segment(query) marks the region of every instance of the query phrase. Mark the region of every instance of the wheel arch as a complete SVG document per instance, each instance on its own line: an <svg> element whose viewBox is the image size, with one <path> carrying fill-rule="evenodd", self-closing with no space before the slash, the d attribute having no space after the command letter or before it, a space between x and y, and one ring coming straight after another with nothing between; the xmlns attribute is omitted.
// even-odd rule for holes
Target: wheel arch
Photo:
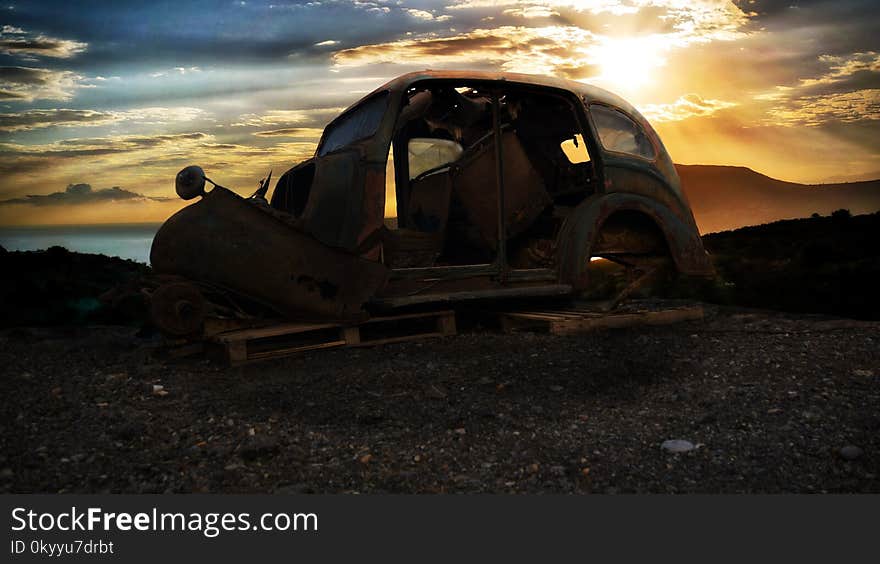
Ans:
<svg viewBox="0 0 880 564"><path fill-rule="evenodd" d="M570 284L579 290L586 289L589 283L587 267L602 229L610 218L621 212L633 212L649 219L662 235L667 248L677 270L680 274L707 276L714 273L698 232L683 221L669 208L644 196L626 193L613 193L594 196L580 203L565 220L557 239L559 278L561 282Z"/></svg>

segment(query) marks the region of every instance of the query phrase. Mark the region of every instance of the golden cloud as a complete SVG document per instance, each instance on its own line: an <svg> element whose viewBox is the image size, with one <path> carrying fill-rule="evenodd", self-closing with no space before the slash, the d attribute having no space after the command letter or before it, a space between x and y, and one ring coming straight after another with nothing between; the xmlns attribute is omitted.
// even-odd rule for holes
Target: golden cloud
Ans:
<svg viewBox="0 0 880 564"><path fill-rule="evenodd" d="M606 18L604 25L510 25L459 32L452 35L425 34L382 43L363 45L340 50L333 54L334 65L339 68L378 64L399 64L418 60L420 65L439 67L489 65L505 71L555 75L578 80L587 79L617 91L638 91L652 79L653 72L666 64L666 56L670 51L694 44L737 39L746 35L742 29L750 17L732 2L724 0L685 1L681 0L649 0L576 2L558 0L513 2L504 0L468 0L454 3L449 8L460 10L482 8L505 8L503 13L532 20L560 15L561 21L571 21L563 10L628 17L626 22ZM643 18L652 24L638 26L642 33L632 31L633 17Z"/></svg>
<svg viewBox="0 0 880 564"><path fill-rule="evenodd" d="M258 131L253 133L253 135L261 137L285 137L317 139L322 135L323 130L318 128L305 128L295 127L293 128L284 128L269 130Z"/></svg>
<svg viewBox="0 0 880 564"><path fill-rule="evenodd" d="M828 71L816 77L802 78L793 86L777 85L773 90L756 95L755 100L772 102L773 106L768 109L764 122L768 124L790 126L800 125L816 126L831 122L850 123L865 120L880 120L880 88L872 87L880 84L876 73L880 73L880 53L869 51L853 53L845 56L822 55L817 59L828 66ZM868 82L856 80L857 75L868 76Z"/></svg>
<svg viewBox="0 0 880 564"><path fill-rule="evenodd" d="M76 127L99 126L124 121L153 124L164 124L172 122L193 120L203 115L204 111L198 108L182 107L174 108L152 107L121 111L107 111L72 109L44 109L30 110L14 113L0 113L0 131L8 132L29 130L52 127Z"/></svg>
<svg viewBox="0 0 880 564"><path fill-rule="evenodd" d="M839 56L821 55L818 60L829 66L829 72L817 78L801 79L800 86L806 88L818 85L825 85L837 83L859 72L880 72L880 53L870 51L853 53L847 56Z"/></svg>
<svg viewBox="0 0 880 564"><path fill-rule="evenodd" d="M811 96L803 96L790 101L789 105L778 105L768 111L773 123L784 125L794 125L817 126L832 122L850 123L865 120L880 120L880 89L863 89L850 92Z"/></svg>
<svg viewBox="0 0 880 564"><path fill-rule="evenodd" d="M330 108L319 108L288 110L272 110L259 114L250 113L239 116L238 120L230 125L234 127L255 127L278 126L323 126L345 109L341 107L332 107Z"/></svg>
<svg viewBox="0 0 880 564"><path fill-rule="evenodd" d="M731 39L742 36L741 28L745 25L752 14L745 12L730 0L456 0L447 8L457 10L492 8L504 9L504 13L524 17L548 17L570 13L588 13L594 15L629 16L650 10L659 11L661 19L670 22L677 34L691 39L708 40Z"/></svg>
<svg viewBox="0 0 880 564"><path fill-rule="evenodd" d="M709 116L720 110L737 106L737 103L713 99L706 99L695 93L691 93L679 97L675 102L664 104L646 104L639 107L640 112L651 122L660 122L679 121L695 117L704 117Z"/></svg>

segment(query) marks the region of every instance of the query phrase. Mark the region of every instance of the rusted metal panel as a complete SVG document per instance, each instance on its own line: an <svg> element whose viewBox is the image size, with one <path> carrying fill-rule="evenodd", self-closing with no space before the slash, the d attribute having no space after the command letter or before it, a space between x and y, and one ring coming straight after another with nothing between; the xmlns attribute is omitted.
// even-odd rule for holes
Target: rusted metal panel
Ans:
<svg viewBox="0 0 880 564"><path fill-rule="evenodd" d="M266 208L247 201L227 189L216 187L198 202L185 208L167 220L155 237L151 253L151 261L156 272L174 274L233 290L269 305L288 316L317 315L338 318L351 318L360 315L362 305L387 281L388 269L380 263L364 259L342 249L327 246L283 220Z"/></svg>
<svg viewBox="0 0 880 564"><path fill-rule="evenodd" d="M537 172L531 165L525 152L515 133L509 131L502 134L504 177L504 200L506 229L508 238L521 234L551 201ZM470 154L466 154L463 160L455 165L459 172L454 177L454 192L464 206L472 223L479 229L481 241L488 248L494 250L497 246L498 226L497 191L494 186L495 170L494 142L490 142Z"/></svg>

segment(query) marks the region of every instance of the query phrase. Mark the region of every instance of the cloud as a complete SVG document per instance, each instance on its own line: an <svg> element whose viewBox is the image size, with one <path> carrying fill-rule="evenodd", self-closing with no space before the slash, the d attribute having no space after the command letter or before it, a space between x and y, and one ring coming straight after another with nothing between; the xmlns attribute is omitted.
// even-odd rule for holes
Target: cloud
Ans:
<svg viewBox="0 0 880 564"><path fill-rule="evenodd" d="M847 80L858 73L880 73L880 53L869 51L853 53L845 56L822 55L817 59L828 66L828 72L816 78L800 79L799 88L811 88L816 86L837 84Z"/></svg>
<svg viewBox="0 0 880 564"><path fill-rule="evenodd" d="M128 121L147 124L164 124L172 122L189 121L201 116L205 113L202 109L187 107L168 108L160 107L148 107L123 111L103 111L84 109L38 109L12 113L0 113L0 132L22 131L52 127L77 127L100 126L123 121Z"/></svg>
<svg viewBox="0 0 880 564"><path fill-rule="evenodd" d="M452 16L446 15L435 16L433 13L424 10L409 8L403 8L404 11L410 16L418 20L427 21L432 21L441 22L450 20Z"/></svg>
<svg viewBox="0 0 880 564"><path fill-rule="evenodd" d="M767 101L773 104L767 111L765 123L788 126L817 126L829 123L850 123L880 120L880 53L868 51L835 56L821 55L817 60L827 68L823 73L813 77L801 78L793 85L778 85L771 90L755 96L757 101Z"/></svg>
<svg viewBox="0 0 880 564"><path fill-rule="evenodd" d="M737 106L737 103L719 100L702 98L699 94L691 93L679 97L675 102L664 104L646 104L639 107L640 111L649 121L658 122L680 121L694 117L704 117L709 116L720 110Z"/></svg>
<svg viewBox="0 0 880 564"><path fill-rule="evenodd" d="M334 52L332 59L337 68L355 67L373 64L405 64L413 60L424 66L441 67L486 65L506 71L556 75L576 79L593 79L614 89L633 89L648 81L653 70L665 65L667 53L690 45L739 39L747 36L744 28L750 16L730 1L712 0L689 2L682 0L633 0L625 2L603 1L574 2L556 1L513 2L502 0L470 0L449 6L458 10L485 8L507 8L503 14L519 17L519 21L536 20L545 24L548 16L565 25L501 25L493 28L481 28L449 34L428 33L379 43L361 45ZM585 20L583 14L604 16L600 21Z"/></svg>
<svg viewBox="0 0 880 564"><path fill-rule="evenodd" d="M327 108L319 108L288 110L270 110L261 114L243 114L230 126L237 127L295 126L304 127L322 127L339 114L346 108L340 107L331 107Z"/></svg>
<svg viewBox="0 0 880 564"><path fill-rule="evenodd" d="M815 126L824 125L830 122L852 123L864 120L880 120L880 89L865 89L842 93L798 97L776 106L768 111L772 122L776 124L794 126L798 125L809 126Z"/></svg>
<svg viewBox="0 0 880 564"><path fill-rule="evenodd" d="M743 36L741 29L748 21L749 17L756 14L745 12L732 0L455 0L447 9L456 10L487 9L503 9L503 13L528 18L562 16L567 19L574 15L608 16L625 17L643 14L669 23L677 35L692 40L727 40Z"/></svg>
<svg viewBox="0 0 880 564"><path fill-rule="evenodd" d="M45 195L28 195L23 198L16 198L4 200L0 200L0 205L9 205L54 206L88 204L95 204L99 203L138 200L146 200L160 202L173 200L172 198L164 197L153 197L147 196L116 187L94 190L89 184L81 183L79 184L69 184L63 192L56 192Z"/></svg>
<svg viewBox="0 0 880 564"><path fill-rule="evenodd" d="M538 28L519 26L504 26L493 29L477 29L469 32L447 37L428 36L370 45L366 45L339 51L334 54L333 61L339 67L348 67L379 63L397 63L401 61L416 60L426 66L438 66L468 64L482 62L496 65L507 71L545 73L551 72L560 67L572 68L580 66L584 61L580 46L596 44L595 36L589 31L573 26L553 26Z"/></svg>
<svg viewBox="0 0 880 564"><path fill-rule="evenodd" d="M88 43L56 38L44 35L33 35L20 28L4 25L0 34L0 52L7 55L32 57L37 56L68 59L86 50Z"/></svg>
<svg viewBox="0 0 880 564"><path fill-rule="evenodd" d="M70 71L14 66L0 67L0 100L4 99L16 101L32 101L38 99L61 100L69 100L73 95L73 91L81 86L80 82L83 77Z"/></svg>
<svg viewBox="0 0 880 564"><path fill-rule="evenodd" d="M125 135L94 138L79 138L67 139L39 145L26 145L10 143L0 144L0 172L7 174L32 171L59 165L68 160L78 161L86 157L98 157L153 150L160 150L170 154L196 150L199 145L211 142L212 136L201 132L152 135Z"/></svg>
<svg viewBox="0 0 880 564"><path fill-rule="evenodd" d="M253 135L261 137L282 137L305 138L316 139L320 137L323 131L322 129L316 128L279 128L281 129L267 130L254 132Z"/></svg>

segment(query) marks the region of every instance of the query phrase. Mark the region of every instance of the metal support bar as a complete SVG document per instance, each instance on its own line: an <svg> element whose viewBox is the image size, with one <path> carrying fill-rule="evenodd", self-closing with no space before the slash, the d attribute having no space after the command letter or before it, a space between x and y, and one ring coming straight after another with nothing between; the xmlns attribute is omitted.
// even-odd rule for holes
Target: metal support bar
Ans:
<svg viewBox="0 0 880 564"><path fill-rule="evenodd" d="M499 279L503 284L506 280L508 267L506 243L507 239L506 230L504 192L503 163L503 151L501 131L501 123L499 94L495 92L492 96L493 130L495 142L496 180L497 194L498 224L497 231L498 239L496 263L499 270Z"/></svg>

